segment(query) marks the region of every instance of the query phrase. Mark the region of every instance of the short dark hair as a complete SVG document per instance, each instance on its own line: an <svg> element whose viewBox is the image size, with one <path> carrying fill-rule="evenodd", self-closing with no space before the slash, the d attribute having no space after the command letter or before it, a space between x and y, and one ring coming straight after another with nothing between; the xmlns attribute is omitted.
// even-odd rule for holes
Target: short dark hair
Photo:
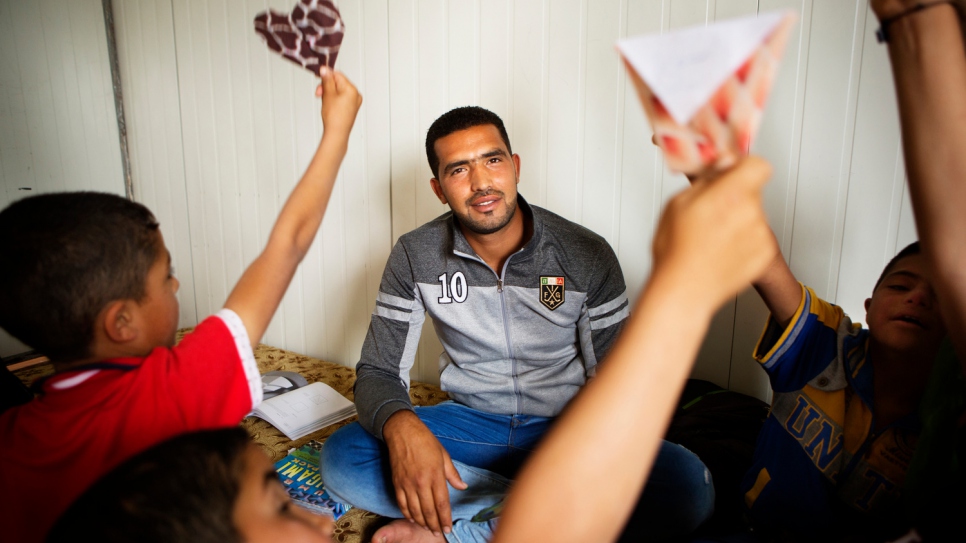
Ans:
<svg viewBox="0 0 966 543"><path fill-rule="evenodd" d="M894 266L902 259L909 256L920 254L921 250L919 241L914 242L909 244L893 257L884 268L875 284L873 291L874 292L882 282Z"/></svg>
<svg viewBox="0 0 966 543"><path fill-rule="evenodd" d="M503 141L506 145L508 152L512 155L512 150L506 130L502 120L498 115L486 109L476 106L466 106L453 109L445 113L435 120L428 130L425 144L428 161L434 177L438 178L439 159L435 150L435 142L439 139L461 130L483 125L492 125L497 128Z"/></svg>
<svg viewBox="0 0 966 543"><path fill-rule="evenodd" d="M123 299L142 300L145 294L146 277L157 256L158 244L158 224L152 213L144 206L116 195L92 192L39 194L14 202L0 213L0 252L5 262L0 268L0 327L55 361L69 361L89 357L97 315L110 301Z"/></svg>
<svg viewBox="0 0 966 543"><path fill-rule="evenodd" d="M152 447L117 466L82 494L57 521L47 536L47 542L62 542L83 540L111 542L154 542L187 541L201 543L241 542L242 538L233 521L233 512L240 492L245 450L252 442L247 432L239 426L182 434Z"/></svg>

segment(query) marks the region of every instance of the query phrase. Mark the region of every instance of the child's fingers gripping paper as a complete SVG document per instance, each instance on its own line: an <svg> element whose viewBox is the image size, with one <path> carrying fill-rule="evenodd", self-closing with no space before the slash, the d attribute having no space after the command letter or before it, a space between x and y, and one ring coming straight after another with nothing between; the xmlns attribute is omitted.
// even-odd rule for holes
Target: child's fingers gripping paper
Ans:
<svg viewBox="0 0 966 543"><path fill-rule="evenodd" d="M669 202L659 223L653 246L655 268L686 279L692 294L699 298L719 304L756 279L775 255L774 243L770 243L771 231L761 204L761 191L771 174L771 169L767 162L756 157L746 157L725 174L715 178L706 178L696 181L692 187L681 192Z"/></svg>
<svg viewBox="0 0 966 543"><path fill-rule="evenodd" d="M318 75L323 67L333 68L344 37L345 27L338 9L333 0L299 0L290 13L281 13L271 10L257 14L254 20L255 31L263 38L270 49L287 59Z"/></svg>

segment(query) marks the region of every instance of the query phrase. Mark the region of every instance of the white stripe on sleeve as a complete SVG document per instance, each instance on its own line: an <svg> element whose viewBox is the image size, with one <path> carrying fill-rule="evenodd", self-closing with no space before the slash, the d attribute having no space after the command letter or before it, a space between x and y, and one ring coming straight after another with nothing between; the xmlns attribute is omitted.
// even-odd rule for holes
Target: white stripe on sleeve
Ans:
<svg viewBox="0 0 966 543"><path fill-rule="evenodd" d="M248 334L243 322L235 312L226 307L215 313L227 326L235 342L237 351L241 360L245 376L248 384L252 402L251 410L254 410L262 401L263 397L261 377L256 363Z"/></svg>

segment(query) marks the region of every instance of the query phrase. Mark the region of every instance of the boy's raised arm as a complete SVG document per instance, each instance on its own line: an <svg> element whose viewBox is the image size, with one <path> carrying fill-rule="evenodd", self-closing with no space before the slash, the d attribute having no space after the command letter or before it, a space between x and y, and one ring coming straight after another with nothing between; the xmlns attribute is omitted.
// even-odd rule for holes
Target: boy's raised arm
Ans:
<svg viewBox="0 0 966 543"><path fill-rule="evenodd" d="M752 156L716 180L700 180L672 200L664 210L654 241L654 269L635 309L595 379L585 386L529 459L511 491L495 537L497 543L541 541L567 542L612 541L617 537L632 508L656 456L660 442L714 312L724 302L759 275L777 251L761 205L761 189L772 171L766 162Z"/></svg>
<svg viewBox="0 0 966 543"><path fill-rule="evenodd" d="M224 306L238 314L244 324L253 347L259 342L290 283L298 266L307 252L320 226L343 158L347 149L348 138L362 100L361 96L352 84L343 74L323 68L321 85L315 93L322 96L322 108L323 134L318 148L304 174L288 198L277 219L264 250L245 271L228 297Z"/></svg>
<svg viewBox="0 0 966 543"><path fill-rule="evenodd" d="M784 329L787 325L797 310L802 298L802 290L797 280L792 273L778 248L777 240L772 232L767 242L775 252L775 256L762 275L752 284L764 301L772 316ZM646 91L644 83L636 73L633 67L624 58L624 64L642 102L647 99L648 91ZM696 177L687 175L689 182L694 184L700 180ZM658 145L656 133L652 138L652 144Z"/></svg>
<svg viewBox="0 0 966 543"><path fill-rule="evenodd" d="M794 276L779 250L774 234L769 237L769 242L776 254L760 278L753 282L754 287L765 303L771 313L772 317L782 328L786 327L798 309L803 295L801 286Z"/></svg>
<svg viewBox="0 0 966 543"><path fill-rule="evenodd" d="M772 318L785 329L796 312L802 297L802 289L790 269L779 249L777 240L773 232L767 243L771 245L776 254L761 276L752 284L770 311ZM688 175L688 182L695 183L698 179ZM652 139L656 145L656 140Z"/></svg>
<svg viewBox="0 0 966 543"><path fill-rule="evenodd" d="M961 17L966 16L966 0L957 0L952 4L944 2L921 2L910 0L872 0L871 7L880 19L888 19L905 12L887 27L889 51L897 91L903 146L913 210L923 252L932 268L934 286L947 329L962 364L966 367L966 215L963 210L966 200L966 56L956 7ZM917 4L929 5L926 9L911 11Z"/></svg>

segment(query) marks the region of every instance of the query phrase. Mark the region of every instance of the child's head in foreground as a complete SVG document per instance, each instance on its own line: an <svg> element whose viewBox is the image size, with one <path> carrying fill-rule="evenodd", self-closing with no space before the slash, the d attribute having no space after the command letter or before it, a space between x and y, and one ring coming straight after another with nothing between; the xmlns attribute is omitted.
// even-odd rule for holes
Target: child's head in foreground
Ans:
<svg viewBox="0 0 966 543"><path fill-rule="evenodd" d="M871 298L865 300L866 322L872 336L879 343L897 351L928 353L937 351L946 333L935 292L932 287L932 276L918 241L905 247L887 264L876 283Z"/></svg>
<svg viewBox="0 0 966 543"><path fill-rule="evenodd" d="M183 434L151 448L122 463L85 492L61 517L48 535L49 542L86 540L112 542L167 542L171 541L208 543L275 541L299 542L308 541L329 542L334 528L332 518L313 514L293 504L281 483L270 460L240 427Z"/></svg>
<svg viewBox="0 0 966 543"><path fill-rule="evenodd" d="M42 194L16 201L0 212L0 254L4 254L5 264L0 269L0 327L57 363L88 360L97 356L96 347L105 341L117 343L128 349L121 354L146 355L153 347L172 344L177 327L178 305L174 295L179 284L171 275L170 260L154 216L145 206L115 195L91 192Z"/></svg>

